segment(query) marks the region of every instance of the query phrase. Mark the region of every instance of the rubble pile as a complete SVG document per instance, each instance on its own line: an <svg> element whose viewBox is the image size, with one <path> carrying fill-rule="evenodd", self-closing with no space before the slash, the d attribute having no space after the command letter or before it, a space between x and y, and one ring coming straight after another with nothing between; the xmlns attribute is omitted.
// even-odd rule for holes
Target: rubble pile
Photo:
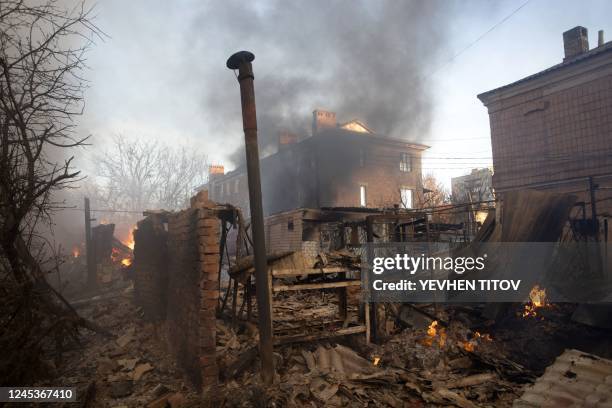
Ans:
<svg viewBox="0 0 612 408"><path fill-rule="evenodd" d="M53 360L48 362L55 372L52 377L36 386L55 386L59 385L77 387L77 393L81 406L96 407L171 407L187 406L198 401L199 397L194 390L185 383L182 373L176 366L165 348L164 331L162 326L144 323L140 309L132 304L133 290L132 286L124 286L118 289L116 284L112 289L95 297L74 302L80 314L93 321L109 332L109 336L84 332L80 338L80 342Z"/></svg>
<svg viewBox="0 0 612 408"><path fill-rule="evenodd" d="M381 345L366 345L357 338L340 343L328 341L289 345L276 349L275 356L277 375L274 387L266 388L262 385L256 362L240 375L222 384L220 395L225 406L245 407L252 406L379 406L399 407L416 406L458 406L462 407L493 406L510 406L523 389L518 377L527 378L529 372L500 354L489 335L470 335L464 326L459 324L434 332L431 327L415 330L404 330ZM239 345L224 329L222 342L239 349ZM465 343L474 345L471 352L465 349ZM254 344L256 336L249 339Z"/></svg>

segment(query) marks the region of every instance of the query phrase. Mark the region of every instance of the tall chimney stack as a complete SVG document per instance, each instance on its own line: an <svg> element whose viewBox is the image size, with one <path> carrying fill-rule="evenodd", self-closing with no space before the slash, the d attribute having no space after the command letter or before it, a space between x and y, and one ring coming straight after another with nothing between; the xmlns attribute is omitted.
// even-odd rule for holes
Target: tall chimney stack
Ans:
<svg viewBox="0 0 612 408"><path fill-rule="evenodd" d="M211 176L215 176L224 175L224 166L222 165L209 165L209 175Z"/></svg>
<svg viewBox="0 0 612 408"><path fill-rule="evenodd" d="M326 111L318 109L313 111L312 135L314 135L323 128L333 128L337 127L336 114L335 112Z"/></svg>
<svg viewBox="0 0 612 408"><path fill-rule="evenodd" d="M598 33L598 47L599 47L603 46L605 42L604 39L604 32L603 30L599 30Z"/></svg>
<svg viewBox="0 0 612 408"><path fill-rule="evenodd" d="M588 37L588 31L585 27L577 26L563 33L564 51L565 54L564 61L577 57L577 56L586 52L589 50Z"/></svg>

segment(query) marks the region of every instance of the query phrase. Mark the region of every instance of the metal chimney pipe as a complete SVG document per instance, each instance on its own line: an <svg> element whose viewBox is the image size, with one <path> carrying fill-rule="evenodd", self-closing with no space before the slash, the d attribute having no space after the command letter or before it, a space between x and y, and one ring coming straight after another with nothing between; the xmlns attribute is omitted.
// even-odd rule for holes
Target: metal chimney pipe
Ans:
<svg viewBox="0 0 612 408"><path fill-rule="evenodd" d="M604 45L604 32L603 30L599 30L598 33L598 47L600 47Z"/></svg>
<svg viewBox="0 0 612 408"><path fill-rule="evenodd" d="M253 54L247 51L241 51L234 54L228 59L226 64L228 68L234 70L238 69L238 80L240 85L243 125L245 136L246 158L253 244L255 267L256 289L259 323L259 346L262 365L262 378L265 384L272 384L274 376L273 349L273 342L270 282L267 265L263 212L257 132L256 108L254 90L254 77L251 63L255 58Z"/></svg>

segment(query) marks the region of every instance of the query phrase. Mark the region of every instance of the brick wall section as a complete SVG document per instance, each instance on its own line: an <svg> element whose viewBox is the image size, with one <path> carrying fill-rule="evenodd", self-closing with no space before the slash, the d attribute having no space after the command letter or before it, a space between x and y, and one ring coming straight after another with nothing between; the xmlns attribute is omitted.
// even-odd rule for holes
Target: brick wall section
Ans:
<svg viewBox="0 0 612 408"><path fill-rule="evenodd" d="M494 171L493 185L497 192L525 188L534 188L576 194L580 200L589 201L587 176L595 176L595 182L603 188L597 192L596 198L602 211L612 211L611 193L612 179L612 51L607 51L575 63L508 86L479 95L489 112Z"/></svg>
<svg viewBox="0 0 612 408"><path fill-rule="evenodd" d="M206 209L189 209L170 216L168 224L169 240L169 268L167 323L169 344L171 350L191 381L196 387L205 389L217 385L218 371L215 354L216 329L215 310L218 298L217 284L219 263L219 220Z"/></svg>
<svg viewBox="0 0 612 408"><path fill-rule="evenodd" d="M497 188L508 188L525 184L540 183L612 172L612 155L610 151L612 128L612 75L544 96L542 91L531 93L532 99L525 101L525 95L517 95L505 102L509 108L494 111L490 113L493 156L495 171L494 182Z"/></svg>
<svg viewBox="0 0 612 408"><path fill-rule="evenodd" d="M137 228L134 232L134 279L135 299L137 304L142 307L145 320L152 322L164 321L166 314L167 290L167 233L159 216L152 215L139 222Z"/></svg>
<svg viewBox="0 0 612 408"><path fill-rule="evenodd" d="M273 252L300 251L302 244L302 210L296 210L278 214L272 216L266 217L265 222L266 246L267 251L271 253Z"/></svg>

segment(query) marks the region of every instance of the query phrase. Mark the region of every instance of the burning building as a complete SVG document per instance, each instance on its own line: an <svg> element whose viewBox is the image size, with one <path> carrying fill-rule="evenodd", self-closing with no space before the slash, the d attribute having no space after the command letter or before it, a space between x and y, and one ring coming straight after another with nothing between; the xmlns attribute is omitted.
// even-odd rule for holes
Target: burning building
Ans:
<svg viewBox="0 0 612 408"><path fill-rule="evenodd" d="M265 215L300 208L343 207L381 207L399 204L406 208L413 208L422 195L421 172L421 154L428 146L378 135L357 119L344 123L338 123L334 112L315 110L313 114L312 135L304 138L287 131L279 132L277 152L261 159L262 189ZM246 168L243 166L225 174L221 166L213 166L209 182L205 187L213 201L235 204L248 214L248 189Z"/></svg>
<svg viewBox="0 0 612 408"><path fill-rule="evenodd" d="M505 86L477 95L489 111L493 160L494 167L493 184L496 193L527 188L545 189L578 195L584 202L594 204L589 208L593 213L596 201L600 211L610 210L610 188L612 184L612 156L610 149L612 142L612 42L604 43L603 30L599 32L597 48L589 49L587 28L578 26L562 34L565 56L562 62L545 70Z"/></svg>

